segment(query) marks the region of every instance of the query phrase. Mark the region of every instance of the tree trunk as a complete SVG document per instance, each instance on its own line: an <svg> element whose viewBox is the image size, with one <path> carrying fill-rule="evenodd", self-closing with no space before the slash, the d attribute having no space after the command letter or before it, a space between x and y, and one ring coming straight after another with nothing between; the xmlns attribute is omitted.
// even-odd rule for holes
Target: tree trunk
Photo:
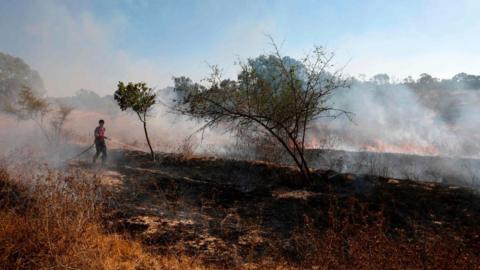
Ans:
<svg viewBox="0 0 480 270"><path fill-rule="evenodd" d="M303 170L306 176L308 182L311 184L313 183L313 178L306 160L304 151L300 151L299 154L301 162L301 170Z"/></svg>
<svg viewBox="0 0 480 270"><path fill-rule="evenodd" d="M311 174L310 170L305 157L304 147L304 143L303 140L301 146L299 146L294 136L289 135L291 142L292 140L293 148L294 150L293 155L295 155L295 159L298 159L297 165L302 173L302 176L303 174L305 180L310 184L314 183L313 182L313 178ZM298 158L297 158L295 154L295 149L297 153L298 151Z"/></svg>
<svg viewBox="0 0 480 270"><path fill-rule="evenodd" d="M312 184L313 182L313 178L306 160L305 161L304 153L302 153L300 154L302 162L302 166L308 180L306 180L310 183L308 184Z"/></svg>
<svg viewBox="0 0 480 270"><path fill-rule="evenodd" d="M298 152L299 157L295 154L295 150L299 150L296 143L294 143L293 151L288 145L281 137L274 133L271 129L267 129L281 144L285 149L289 155L290 155L297 166L304 180L310 185L313 181L309 168L303 155L303 152Z"/></svg>
<svg viewBox="0 0 480 270"><path fill-rule="evenodd" d="M144 130L148 146L149 146L150 151L152 160L155 160L155 155L152 147L151 144L148 134L147 130L146 121L143 121Z"/></svg>

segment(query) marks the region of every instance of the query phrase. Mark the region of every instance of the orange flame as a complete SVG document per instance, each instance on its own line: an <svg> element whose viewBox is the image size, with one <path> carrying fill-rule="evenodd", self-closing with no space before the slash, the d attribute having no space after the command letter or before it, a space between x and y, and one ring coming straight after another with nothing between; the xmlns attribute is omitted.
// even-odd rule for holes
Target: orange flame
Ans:
<svg viewBox="0 0 480 270"><path fill-rule="evenodd" d="M439 155L439 150L433 145L421 145L409 143L405 143L401 145L389 144L381 140L375 140L373 144L364 144L361 149L368 151L375 152L399 153L406 154L432 155Z"/></svg>
<svg viewBox="0 0 480 270"><path fill-rule="evenodd" d="M364 151L372 152L395 153L405 154L428 155L438 155L439 151L436 146L432 145L423 145L412 143L394 144L390 144L383 141L384 140L377 139L372 142L361 145L360 149ZM308 149L319 149L325 143L317 138L313 138L304 145Z"/></svg>

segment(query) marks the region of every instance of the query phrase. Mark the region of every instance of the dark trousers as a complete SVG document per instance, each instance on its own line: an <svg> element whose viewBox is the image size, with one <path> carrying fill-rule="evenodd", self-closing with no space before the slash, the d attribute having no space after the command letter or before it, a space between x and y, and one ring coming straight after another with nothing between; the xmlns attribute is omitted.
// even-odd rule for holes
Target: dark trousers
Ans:
<svg viewBox="0 0 480 270"><path fill-rule="evenodd" d="M95 142L96 153L93 158L93 162L95 163L99 155L102 154L102 163L106 163L105 162L107 158L107 149L106 145L104 141L97 141L99 142Z"/></svg>

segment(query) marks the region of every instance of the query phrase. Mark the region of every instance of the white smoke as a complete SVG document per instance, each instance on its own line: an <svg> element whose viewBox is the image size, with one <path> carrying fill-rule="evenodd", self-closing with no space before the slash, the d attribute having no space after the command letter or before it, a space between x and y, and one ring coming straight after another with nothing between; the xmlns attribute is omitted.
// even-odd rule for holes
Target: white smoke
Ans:
<svg viewBox="0 0 480 270"><path fill-rule="evenodd" d="M341 148L348 150L364 150L368 146L372 151L376 147L380 150L405 153L465 157L479 157L478 152L480 145L475 138L476 134L471 132L473 126L479 121L477 116L480 111L472 105L471 99L474 97L478 99L478 94L470 92L457 92L452 95L462 100L464 106L458 107L457 118L454 122L447 122L442 115L446 112L437 110L426 105L425 102L439 102L435 100L430 101L436 94L431 91L425 97L420 97L415 91L403 85L383 85L363 84L354 84L350 89L342 89L332 100L335 106L353 113L353 123L343 118L331 122L330 127L340 136L342 143ZM444 92L445 99L452 98Z"/></svg>
<svg viewBox="0 0 480 270"><path fill-rule="evenodd" d="M353 113L353 122L345 118L331 120L323 119L316 124L310 135L313 141L321 142L327 135L336 140L333 149L348 151L334 153L330 152L314 162L315 166L325 167L335 163L334 169L347 172L376 174L388 177L407 178L418 180L441 181L472 186L477 186L480 182L480 147L479 134L476 129L480 123L480 108L478 108L480 93L472 90L413 90L404 85L378 85L371 83L358 83L347 89L341 89L332 99L333 106ZM442 102L448 105L442 107Z"/></svg>

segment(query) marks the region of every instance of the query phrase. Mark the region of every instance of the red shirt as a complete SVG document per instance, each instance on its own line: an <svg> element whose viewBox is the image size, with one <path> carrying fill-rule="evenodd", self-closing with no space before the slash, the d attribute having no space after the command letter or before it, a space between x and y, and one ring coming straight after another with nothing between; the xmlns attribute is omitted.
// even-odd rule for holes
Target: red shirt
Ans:
<svg viewBox="0 0 480 270"><path fill-rule="evenodd" d="M104 142L105 138L105 130L107 130L103 127L98 126L95 130L94 133L95 137L95 141L98 142Z"/></svg>

